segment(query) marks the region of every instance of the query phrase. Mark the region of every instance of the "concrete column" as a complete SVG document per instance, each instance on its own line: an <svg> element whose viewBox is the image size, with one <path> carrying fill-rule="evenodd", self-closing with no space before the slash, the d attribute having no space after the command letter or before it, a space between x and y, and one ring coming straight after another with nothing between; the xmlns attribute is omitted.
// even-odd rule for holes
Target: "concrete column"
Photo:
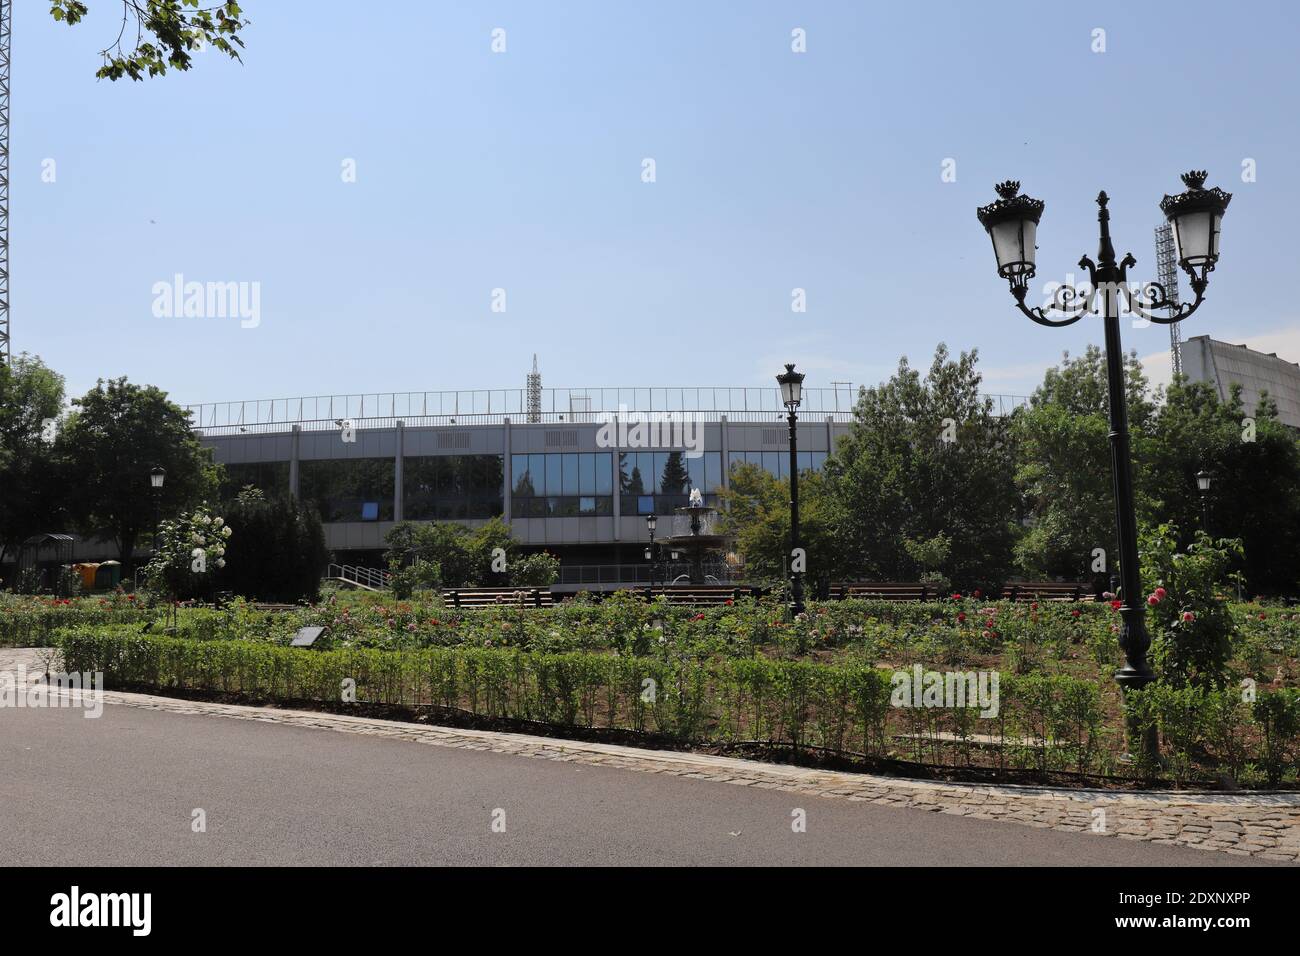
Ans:
<svg viewBox="0 0 1300 956"><path fill-rule="evenodd" d="M394 505L394 521L404 521L404 499L403 495L404 477L404 421L398 420L396 424L395 435L396 435Z"/></svg>
<svg viewBox="0 0 1300 956"><path fill-rule="evenodd" d="M613 500L613 541L621 540L620 530L622 517L621 510L621 471L619 458L621 449L618 439L619 431L619 421L617 415L611 416L612 433L615 438L611 453L611 463L613 471L613 482L612 486Z"/></svg>
<svg viewBox="0 0 1300 956"><path fill-rule="evenodd" d="M835 447L834 443L833 416L827 415L825 421L826 425L827 447L827 451L828 455L833 452Z"/></svg>
<svg viewBox="0 0 1300 956"><path fill-rule="evenodd" d="M720 420L720 461L722 472L722 480L723 488L729 490L729 453L728 430L728 420L726 415L721 415Z"/></svg>
<svg viewBox="0 0 1300 956"><path fill-rule="evenodd" d="M512 498L512 426L510 417L506 416L503 420L504 424L503 481L503 519L507 526L511 524Z"/></svg>
<svg viewBox="0 0 1300 956"><path fill-rule="evenodd" d="M291 496L296 499L299 497L299 468L301 425L293 424L291 432L291 451L289 473L289 483Z"/></svg>

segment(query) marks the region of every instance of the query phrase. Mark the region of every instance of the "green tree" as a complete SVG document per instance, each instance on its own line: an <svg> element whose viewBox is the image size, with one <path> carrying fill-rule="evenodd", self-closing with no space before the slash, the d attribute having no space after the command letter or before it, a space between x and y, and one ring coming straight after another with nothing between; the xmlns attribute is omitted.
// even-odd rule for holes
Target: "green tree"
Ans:
<svg viewBox="0 0 1300 956"><path fill-rule="evenodd" d="M689 493L690 478L682 452L669 452L665 460L665 464L660 479L660 486L664 494L685 495Z"/></svg>
<svg viewBox="0 0 1300 956"><path fill-rule="evenodd" d="M1234 385L1225 402L1212 384L1181 381L1171 386L1155 420L1140 480L1144 488L1144 516L1148 524L1172 523L1182 530L1180 544L1186 546L1202 523L1200 498L1195 474L1204 468L1212 474L1209 533L1215 538L1232 537L1242 541L1245 583L1253 593L1295 595L1300 588L1300 449L1295 434L1278 421L1275 403L1265 395L1252 412L1243 408L1239 386Z"/></svg>
<svg viewBox="0 0 1300 956"><path fill-rule="evenodd" d="M188 414L156 387L135 385L122 378L98 383L87 395L73 401L75 407L57 436L55 451L65 479L69 513L83 533L106 536L116 542L125 577L133 574L136 542L153 529L155 501L148 476L156 465L166 471L164 487L157 501L161 517L191 508L216 493L219 478L209 450L202 447L192 431Z"/></svg>
<svg viewBox="0 0 1300 956"><path fill-rule="evenodd" d="M726 504L723 520L724 532L735 540L735 550L744 558L747 577L754 579L782 580L790 563L790 490L788 480L779 479L755 464L741 463L732 468L729 478L729 487L719 495ZM825 480L819 472L805 471L800 476L800 538L808 558L808 574L813 580L825 574L829 579L842 576L831 528Z"/></svg>
<svg viewBox="0 0 1300 956"><path fill-rule="evenodd" d="M53 443L64 398L63 378L45 366L39 358L23 353L8 363L0 363L0 561L15 554L22 541L38 532L60 530L55 526L61 519L62 493L55 467Z"/></svg>
<svg viewBox="0 0 1300 956"><path fill-rule="evenodd" d="M1001 585L1010 571L1017 530L1018 505L1010 430L1006 422L993 414L992 400L980 397L976 351L950 359L947 347L940 343L925 377L903 358L895 375L880 387L861 390L850 430L827 463L826 473L832 489L834 532L847 570L856 575L892 579L915 579L922 570L903 542L929 540L943 533L951 540L950 554L942 567L935 570L960 587Z"/></svg>
<svg viewBox="0 0 1300 956"><path fill-rule="evenodd" d="M198 0L121 0L122 14L116 40L101 52L104 62L95 75L115 81L125 76L137 81L166 73L169 68L181 71L190 69L193 54L209 45L237 61L241 60L237 49L244 45L238 34L247 24L239 4L233 0L201 8ZM75 26L87 15L88 7L84 0L51 0L51 14L54 20Z"/></svg>
<svg viewBox="0 0 1300 956"><path fill-rule="evenodd" d="M226 523L234 532L226 546L225 565L216 575L216 586L253 600L292 603L303 599L314 600L318 595L321 578L329 559L323 530L317 511L286 495L266 496L250 486L242 490L236 499L223 505Z"/></svg>
<svg viewBox="0 0 1300 956"><path fill-rule="evenodd" d="M1109 445L1109 405L1105 356L1101 349L1090 345L1082 356L1073 359L1066 353L1060 367L1048 369L1043 384L1032 394L1029 406L1016 412L1013 425L1017 455L1016 480L1026 508L1029 528L1016 547L1017 563L1030 578L1061 577L1079 581L1092 573L1094 549L1103 548L1108 556L1107 573L1117 555L1114 502ZM1136 457L1141 458L1156 410L1135 352L1126 357L1126 390L1131 442Z"/></svg>

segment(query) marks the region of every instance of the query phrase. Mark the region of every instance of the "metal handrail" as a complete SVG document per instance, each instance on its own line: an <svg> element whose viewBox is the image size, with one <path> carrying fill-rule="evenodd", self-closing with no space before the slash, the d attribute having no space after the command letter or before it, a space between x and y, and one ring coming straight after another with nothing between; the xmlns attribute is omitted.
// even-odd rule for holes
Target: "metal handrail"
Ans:
<svg viewBox="0 0 1300 956"><path fill-rule="evenodd" d="M342 421L364 422L370 427L391 427L399 419L410 425L499 424L508 416L516 424L601 422L616 414L668 414L715 422L724 415L735 421L775 420L785 414L777 387L613 388L543 389L540 410L529 410L525 389L351 394L191 404L185 406L195 428L207 430L268 431L272 426L299 425L305 429L327 429ZM849 422L858 392L852 385L838 388L804 388L800 415ZM998 415L1004 416L1028 402L1027 396L989 394Z"/></svg>
<svg viewBox="0 0 1300 956"><path fill-rule="evenodd" d="M326 577L378 589L388 588L391 575L385 571L362 567L337 564L332 563L327 566Z"/></svg>

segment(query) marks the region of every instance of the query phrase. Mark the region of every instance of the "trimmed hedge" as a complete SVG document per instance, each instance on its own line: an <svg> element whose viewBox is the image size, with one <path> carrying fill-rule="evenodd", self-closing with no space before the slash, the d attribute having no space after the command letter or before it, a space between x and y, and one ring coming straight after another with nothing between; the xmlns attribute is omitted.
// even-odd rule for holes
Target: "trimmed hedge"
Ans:
<svg viewBox="0 0 1300 956"><path fill-rule="evenodd" d="M235 694L257 700L341 702L346 681L354 681L356 702L446 708L485 718L537 722L561 728L606 729L653 735L691 744L746 742L798 748L818 748L842 757L903 758L929 764L1087 774L1113 772L1123 734L1104 729L1101 693L1097 683L1063 675L1001 676L998 715L982 720L972 708L891 707L891 672L857 663L825 664L764 658L666 659L591 652L543 653L506 648L454 647L393 650L360 647L313 651L239 640L198 640L146 634L130 625L68 628L57 635L69 671L103 671L107 685ZM1153 685L1133 701L1138 722L1159 727L1168 766L1134 768L1142 776L1167 776L1180 785L1219 772L1250 785L1293 781L1300 756L1300 691L1264 691L1250 704L1236 690L1214 691Z"/></svg>
<svg viewBox="0 0 1300 956"><path fill-rule="evenodd" d="M577 652L556 654L478 647L433 648L393 651L368 648L305 650L245 641L197 641L144 634L130 628L74 628L59 635L66 669L103 672L108 685L240 694L256 700L339 702L346 680L355 681L356 700L370 703L451 708L482 717L541 722L567 728L603 728L662 736L685 743L751 742L799 748L821 748L839 756L894 757L894 735L904 734L902 755L920 762L1091 772L1104 768L1100 697L1097 685L1070 677L1038 675L1001 680L999 715L983 721L970 709L891 707L891 672L862 664L823 664L752 657L702 661ZM1045 745L1020 742L1023 737L1046 741Z"/></svg>

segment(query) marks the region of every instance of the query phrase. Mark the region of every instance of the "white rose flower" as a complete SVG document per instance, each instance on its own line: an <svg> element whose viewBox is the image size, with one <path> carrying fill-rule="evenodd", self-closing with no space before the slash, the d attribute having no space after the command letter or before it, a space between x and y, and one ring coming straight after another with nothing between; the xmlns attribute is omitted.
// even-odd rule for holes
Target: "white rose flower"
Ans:
<svg viewBox="0 0 1300 956"><path fill-rule="evenodd" d="M202 524L206 526L212 524L212 520L209 516L205 515L201 519Z"/></svg>
<svg viewBox="0 0 1300 956"><path fill-rule="evenodd" d="M218 558L215 563L217 568L225 568L225 562L223 558Z"/></svg>
<svg viewBox="0 0 1300 956"><path fill-rule="evenodd" d="M216 517L213 522L214 526L220 528L224 524L224 520L220 517Z"/></svg>
<svg viewBox="0 0 1300 956"><path fill-rule="evenodd" d="M231 529L228 525L222 529L222 535L227 538L231 536Z"/></svg>

